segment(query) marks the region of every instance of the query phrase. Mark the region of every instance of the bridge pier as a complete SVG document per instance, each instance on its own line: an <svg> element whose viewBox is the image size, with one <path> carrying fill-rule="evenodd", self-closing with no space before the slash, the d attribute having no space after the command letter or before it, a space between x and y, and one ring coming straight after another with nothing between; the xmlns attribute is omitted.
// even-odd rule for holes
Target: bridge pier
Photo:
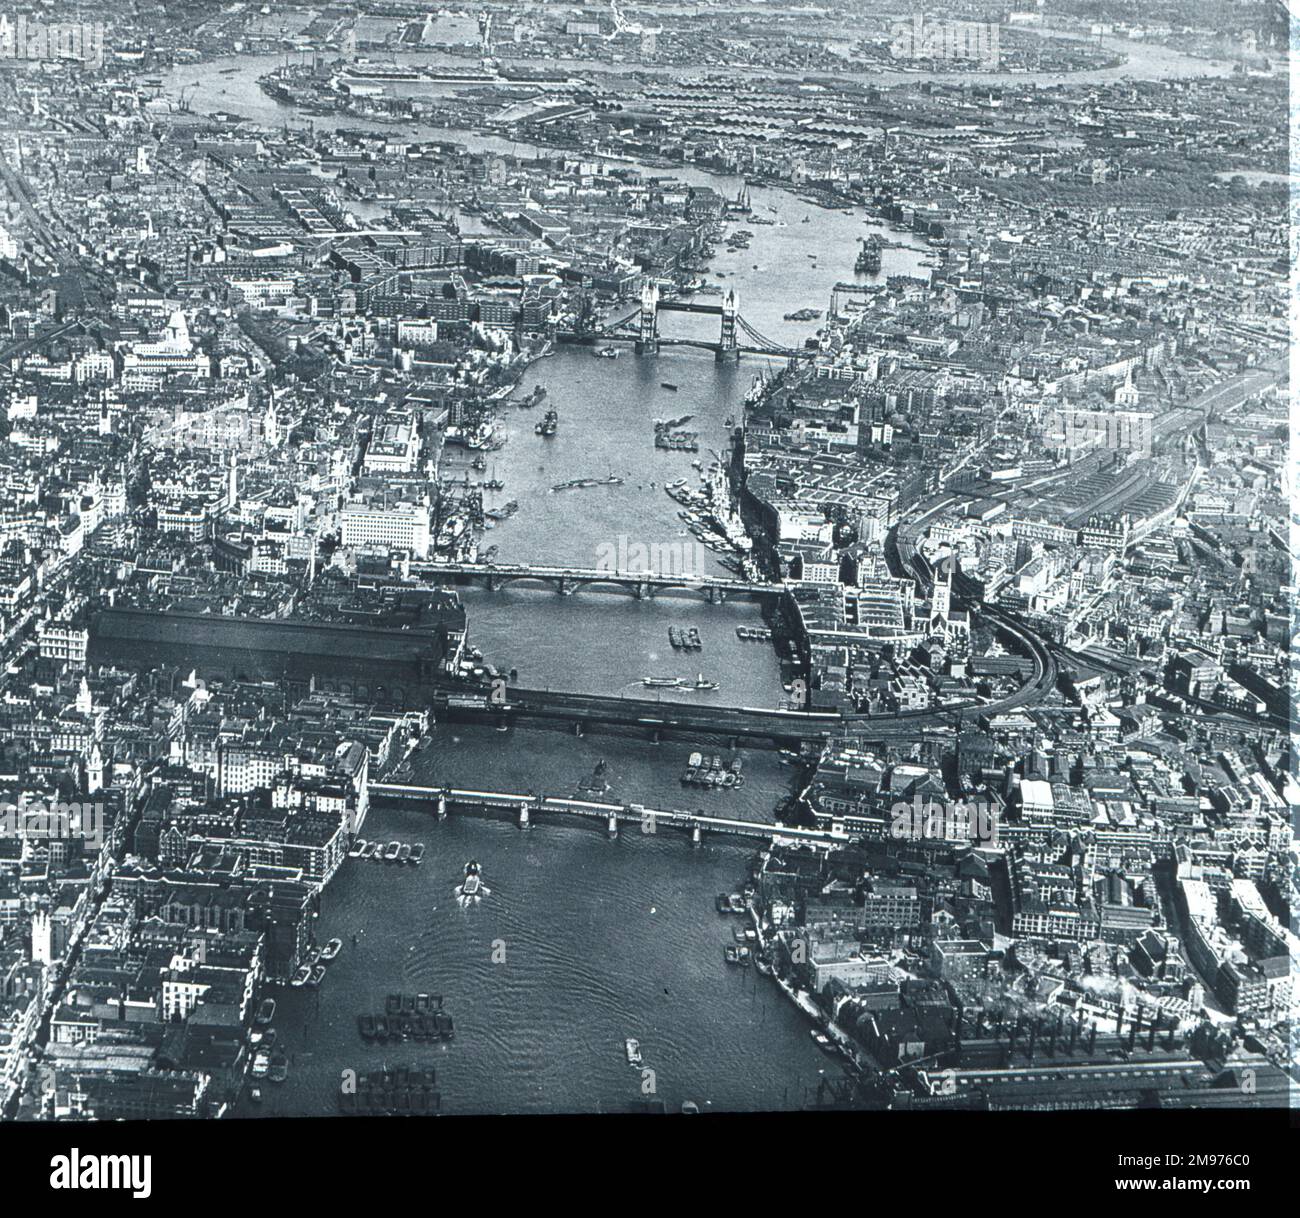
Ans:
<svg viewBox="0 0 1300 1218"><path fill-rule="evenodd" d="M702 831L700 826L697 824L692 827L691 834L691 843L693 847L699 847L702 843Z"/></svg>
<svg viewBox="0 0 1300 1218"><path fill-rule="evenodd" d="M486 578L486 587L489 592L495 592L498 587L497 581L495 576L489 574Z"/></svg>
<svg viewBox="0 0 1300 1218"><path fill-rule="evenodd" d="M649 584L644 581L640 581L633 586L633 593L636 599L641 600L648 598L652 595L652 590Z"/></svg>
<svg viewBox="0 0 1300 1218"><path fill-rule="evenodd" d="M447 816L447 801L445 792L440 792L437 799L436 808L436 816L439 821L445 820Z"/></svg>
<svg viewBox="0 0 1300 1218"><path fill-rule="evenodd" d="M726 590L712 585L711 585L707 589L706 593L709 604L722 604L726 602Z"/></svg>
<svg viewBox="0 0 1300 1218"><path fill-rule="evenodd" d="M611 813L608 819L608 836L612 839L618 837L618 823L616 814Z"/></svg>
<svg viewBox="0 0 1300 1218"><path fill-rule="evenodd" d="M657 355L659 348L659 341L657 327L657 317L659 302L659 290L653 282L648 281L643 285L638 326L638 337L634 345L634 349L637 355Z"/></svg>
<svg viewBox="0 0 1300 1218"><path fill-rule="evenodd" d="M730 289L723 298L720 311L721 319L719 344L715 349L715 361L720 363L727 362L738 362L740 353L737 344L737 334L738 300L734 289Z"/></svg>
<svg viewBox="0 0 1300 1218"><path fill-rule="evenodd" d="M575 721L573 725L574 733L575 737L580 738L584 737L583 727L581 721Z"/></svg>
<svg viewBox="0 0 1300 1218"><path fill-rule="evenodd" d="M660 729L657 728L652 730L651 737L654 744L662 744L662 733Z"/></svg>
<svg viewBox="0 0 1300 1218"><path fill-rule="evenodd" d="M528 803L525 801L520 804L518 819L518 824L521 829L526 829L530 827L530 815Z"/></svg>
<svg viewBox="0 0 1300 1218"><path fill-rule="evenodd" d="M558 594L564 596L571 595L575 589L575 585L566 577L560 577L557 582L556 586Z"/></svg>

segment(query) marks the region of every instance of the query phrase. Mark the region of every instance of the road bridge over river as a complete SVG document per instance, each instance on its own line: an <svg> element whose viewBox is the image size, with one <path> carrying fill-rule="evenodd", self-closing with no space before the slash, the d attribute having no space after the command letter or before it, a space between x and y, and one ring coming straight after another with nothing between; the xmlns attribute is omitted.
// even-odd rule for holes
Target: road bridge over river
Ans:
<svg viewBox="0 0 1300 1218"><path fill-rule="evenodd" d="M674 830L688 835L697 845L705 834L753 838L765 841L779 840L825 846L846 843L851 837L841 822L833 822L830 828L810 828L716 816L697 811L678 809L656 809L637 804L622 804L548 796L531 792L498 792L429 785L381 782L369 784L372 798L425 807L441 819L454 812L473 815L508 816L525 829L541 820L576 820L603 826L611 837L626 829L648 835Z"/></svg>

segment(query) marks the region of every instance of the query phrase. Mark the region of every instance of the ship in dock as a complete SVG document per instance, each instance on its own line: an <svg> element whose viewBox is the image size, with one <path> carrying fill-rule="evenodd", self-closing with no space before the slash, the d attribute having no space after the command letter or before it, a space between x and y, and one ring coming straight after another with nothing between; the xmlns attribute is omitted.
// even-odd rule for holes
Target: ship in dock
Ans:
<svg viewBox="0 0 1300 1218"><path fill-rule="evenodd" d="M855 263L855 272L862 273L878 273L881 268L881 244L878 237L872 235L864 240Z"/></svg>

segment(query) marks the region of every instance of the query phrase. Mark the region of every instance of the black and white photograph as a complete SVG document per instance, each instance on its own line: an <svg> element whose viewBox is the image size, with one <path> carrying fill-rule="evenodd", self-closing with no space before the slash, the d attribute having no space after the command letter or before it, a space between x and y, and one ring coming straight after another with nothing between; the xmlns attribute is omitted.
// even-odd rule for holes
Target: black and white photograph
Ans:
<svg viewBox="0 0 1300 1218"><path fill-rule="evenodd" d="M273 1186L315 1206L348 1181L386 1189L479 1148L563 1144L632 1177L692 1161L751 1209L773 1175L834 1203L808 1169L872 1144L880 1177L894 1155L1020 1159L1102 1205L1124 1191L1249 1192L1288 1164L1275 1143L1297 1104L1298 671L1291 664L1300 540L1290 365L1297 319L1293 3L1271 0L298 0L0 0L0 1153L0 1198L86 1189L188 1206L198 1171L233 1189L257 1146L291 1145Z"/></svg>

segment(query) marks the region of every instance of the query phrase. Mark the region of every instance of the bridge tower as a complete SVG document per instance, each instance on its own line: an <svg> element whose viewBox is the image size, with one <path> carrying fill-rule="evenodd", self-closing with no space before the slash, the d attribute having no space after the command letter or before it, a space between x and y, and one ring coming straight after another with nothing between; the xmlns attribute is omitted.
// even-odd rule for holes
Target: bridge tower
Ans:
<svg viewBox="0 0 1300 1218"><path fill-rule="evenodd" d="M721 319L719 344L714 357L720 362L740 359L737 344L736 324L738 313L738 301L734 289L729 289L724 296L721 305Z"/></svg>
<svg viewBox="0 0 1300 1218"><path fill-rule="evenodd" d="M659 299L659 291L657 285L648 280L643 286L639 322L639 336L635 343L635 353L653 355L658 353L659 343L657 328L657 318Z"/></svg>

